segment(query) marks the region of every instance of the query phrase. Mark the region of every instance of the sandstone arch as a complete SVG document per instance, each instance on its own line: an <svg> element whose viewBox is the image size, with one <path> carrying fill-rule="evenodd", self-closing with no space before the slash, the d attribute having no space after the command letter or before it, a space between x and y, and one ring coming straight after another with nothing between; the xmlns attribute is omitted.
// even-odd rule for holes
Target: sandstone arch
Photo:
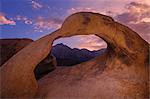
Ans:
<svg viewBox="0 0 150 99"><path fill-rule="evenodd" d="M3 97L20 97L24 96L29 97L33 97L37 90L37 92L36 97L69 98L91 98L100 98L104 99L117 98L121 99L126 98L136 98L143 99L148 97L148 52L149 44L145 41L136 33L129 28L116 22L110 17L95 13L85 12L81 12L72 15L66 19L61 28L53 33L42 38L34 42L22 50L7 62L4 65L1 69L2 93ZM37 89L37 84L33 75L33 71L37 63L39 63L42 59L46 57L52 44L53 40L59 37L67 37L75 35L82 35L82 34L86 35L90 34L94 34L102 38L106 41L108 45L108 49L104 55L95 59L78 65L74 67L61 69L59 68L52 72L42 79L38 81L39 89ZM26 68L21 74L20 69L23 69ZM18 87L15 83L18 84L23 84ZM19 77L16 73L20 73ZM33 59L29 59L31 56ZM24 85L24 87L21 86Z"/></svg>
<svg viewBox="0 0 150 99"><path fill-rule="evenodd" d="M53 40L60 36L60 34L56 30L55 32L49 35L45 36L34 42L33 42L26 47L24 48L7 61L0 69L1 76L0 80L1 84L0 96L3 98L8 97L6 98L27 97L32 97L34 96L36 92L38 87L37 82L34 76L34 70L36 65L47 56L51 48L51 47Z"/></svg>

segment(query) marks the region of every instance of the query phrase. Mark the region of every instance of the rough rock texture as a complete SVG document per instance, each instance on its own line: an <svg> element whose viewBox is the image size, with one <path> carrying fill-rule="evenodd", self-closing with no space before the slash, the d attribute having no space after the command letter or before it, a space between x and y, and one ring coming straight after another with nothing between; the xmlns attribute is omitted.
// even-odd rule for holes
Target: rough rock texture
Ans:
<svg viewBox="0 0 150 99"><path fill-rule="evenodd" d="M4 63L0 69L0 73L1 75L0 80L1 84L0 95L3 99L5 97L10 98L14 98L27 97L29 98L35 96L38 87L37 82L34 75L34 70L38 63L39 63L48 55L51 48L52 43L54 39L60 35L60 34L57 33L55 32L51 34L41 38L40 39L36 41L31 43L16 54L12 57L5 63Z"/></svg>
<svg viewBox="0 0 150 99"><path fill-rule="evenodd" d="M14 39L0 39L0 56L1 54L0 58L1 56L0 61L0 66L1 66L15 54L26 46L32 42L33 42L33 40L25 38L16 38ZM56 65L56 58L52 55L49 54L48 56L37 65L34 71L35 71L35 75L36 79L39 79L51 71L55 69Z"/></svg>
<svg viewBox="0 0 150 99"><path fill-rule="evenodd" d="M0 39L0 56L1 54L0 62L0 66L3 64L10 58L19 51L26 46L32 42L33 42L33 40L24 38L20 39L16 38L14 39Z"/></svg>
<svg viewBox="0 0 150 99"><path fill-rule="evenodd" d="M105 99L148 99L148 70L149 72L148 63L148 54L149 44L145 41L136 33L129 28L116 22L110 17L95 13L85 12L81 12L72 15L66 19L61 28L53 33L42 38L32 43L23 49L3 65L0 71L2 84L1 93L2 97L39 97L57 99L61 98L62 99L70 98L75 99L100 99L98 98ZM40 80L39 79L38 84L33 75L33 71L36 65L43 59L47 56L51 47L53 40L61 36L63 37L67 37L75 35L87 35L89 34L94 34L100 37L107 42L108 47L107 50L103 55L92 60L72 67L66 68L58 68ZM21 68L23 71L19 72ZM39 88L36 86L39 85Z"/></svg>
<svg viewBox="0 0 150 99"><path fill-rule="evenodd" d="M55 69L56 69L57 64L55 56L51 55L53 54L48 54L48 56L47 57L43 59L44 60L40 62L36 67L34 71L35 75L35 76L37 80L41 78L47 74Z"/></svg>

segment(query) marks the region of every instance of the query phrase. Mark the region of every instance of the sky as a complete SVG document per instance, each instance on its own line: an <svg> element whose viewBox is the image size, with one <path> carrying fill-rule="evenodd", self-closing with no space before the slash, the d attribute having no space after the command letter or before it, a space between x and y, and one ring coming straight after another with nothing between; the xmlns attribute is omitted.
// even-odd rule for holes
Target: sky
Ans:
<svg viewBox="0 0 150 99"><path fill-rule="evenodd" d="M63 22L65 18L74 13L83 11L101 13L112 17L117 21L129 27L135 31L144 39L148 42L150 43L150 0L0 0L0 38L30 38L34 40L36 40L41 37L52 32L61 27L61 25ZM96 50L107 47L107 44L101 39L93 35L87 36L84 35L80 36L76 36L67 38L59 39L54 42L54 45L58 43L63 43L68 46L72 48L77 48L81 49L85 48L91 50Z"/></svg>

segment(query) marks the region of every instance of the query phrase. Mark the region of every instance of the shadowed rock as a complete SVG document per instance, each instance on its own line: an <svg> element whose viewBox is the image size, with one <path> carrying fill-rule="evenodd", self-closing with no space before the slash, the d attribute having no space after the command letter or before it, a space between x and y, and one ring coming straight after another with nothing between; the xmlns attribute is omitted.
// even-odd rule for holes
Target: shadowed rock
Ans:
<svg viewBox="0 0 150 99"><path fill-rule="evenodd" d="M0 69L1 76L0 79L1 84L0 95L3 99L4 97L11 98L28 97L33 97L37 91L38 86L34 74L34 70L38 63L39 63L48 55L50 50L51 50L51 46L54 39L60 35L57 32L57 31L53 33L44 37L43 37L36 41L31 43L16 54L5 63L4 63Z"/></svg>
<svg viewBox="0 0 150 99"><path fill-rule="evenodd" d="M85 99L89 98L92 99L96 98L109 99L125 99L123 98L132 99L136 98L139 99L143 99L148 98L148 70L149 72L148 63L148 54L149 44L145 41L136 33L129 28L116 22L110 17L95 13L85 12L81 12L72 15L65 20L61 28L55 32L40 39L32 43L18 53L4 64L1 69L1 74L2 88L1 95L4 97L32 97L55 98L59 98L63 99L70 98L78 98ZM76 35L88 35L90 34L94 34L100 37L107 42L108 47L104 54L90 61L82 63L73 67L65 68L58 68L40 80L38 82L39 87L37 90L37 83L33 75L33 71L36 65L37 64L48 55L50 49L52 44L53 40L61 36L64 37L68 37ZM20 69L24 69L23 73L19 71ZM37 93L35 97L36 91Z"/></svg>
<svg viewBox="0 0 150 99"><path fill-rule="evenodd" d="M47 54L49 55L37 65L34 71L35 75L35 76L37 80L41 78L47 74L55 69L56 69L57 64L55 56L51 55L53 54Z"/></svg>
<svg viewBox="0 0 150 99"><path fill-rule="evenodd" d="M1 48L0 53L1 57L0 55L1 58L0 61L0 66L3 64L10 58L19 51L26 46L32 42L33 42L33 40L25 38L20 39L14 38L16 39L0 39L0 50Z"/></svg>
<svg viewBox="0 0 150 99"><path fill-rule="evenodd" d="M26 46L32 42L33 42L33 40L25 38L19 39L20 38L16 38L14 39L0 39L0 56L1 54L0 58L1 56L0 61L0 66L2 66L2 64L3 64L15 54ZM51 71L55 69L56 65L56 58L52 55L49 54L46 58L41 61L36 67L35 70L34 69L36 79L38 79L42 77Z"/></svg>

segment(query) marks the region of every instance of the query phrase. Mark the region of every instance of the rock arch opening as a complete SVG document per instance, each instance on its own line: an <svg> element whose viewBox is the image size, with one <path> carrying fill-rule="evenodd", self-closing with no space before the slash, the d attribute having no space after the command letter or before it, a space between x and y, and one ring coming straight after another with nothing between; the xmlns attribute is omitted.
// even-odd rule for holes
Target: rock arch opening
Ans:
<svg viewBox="0 0 150 99"><path fill-rule="evenodd" d="M107 47L107 43L102 39L99 37L95 35L77 35L75 36L68 37L66 38L62 38L58 39L53 42L53 46L51 52L56 58L57 62L57 66L73 66L77 64L81 64L80 63L88 61L103 54L105 51Z"/></svg>
<svg viewBox="0 0 150 99"><path fill-rule="evenodd" d="M70 37L60 38L54 41L53 44L52 48L50 52L45 59L44 59L38 64L34 70L35 76L37 80L41 78L50 72L53 72L51 71L55 70L56 66L66 66L64 67L76 66L78 64L89 61L95 58L103 55L106 50L108 46L106 42L101 38L95 35L75 35Z"/></svg>
<svg viewBox="0 0 150 99"><path fill-rule="evenodd" d="M141 99L148 98L148 64L149 44L145 41L133 31L129 28L118 23L114 21L110 18L106 16L99 14L87 12L80 12L67 19L64 23L60 29L35 41L24 48L7 61L1 68L1 76L0 80L2 81L1 86L1 98L8 98L10 97L15 98L23 98L44 97L46 98L51 97L53 98L60 97L64 98L69 97L81 97L81 98L85 96L92 99L96 97L108 98L109 99L113 97L118 99L126 97L131 98L139 98ZM54 72L42 79L37 82L34 76L33 71L38 63L42 61L49 53L53 40L61 36L66 37L74 35L79 35L83 33L91 34L95 33L106 40L109 47L107 48L114 49L115 54L114 57L109 57L110 53L104 54L105 58L99 57L91 61L86 62L77 66L65 69L59 68ZM104 66L108 67L102 73L100 68ZM92 19L91 23L84 19L87 19L87 17ZM129 61L133 64L124 64ZM112 90L106 90L110 88ZM95 22L97 24L95 27ZM98 62L104 63L102 64Z"/></svg>

